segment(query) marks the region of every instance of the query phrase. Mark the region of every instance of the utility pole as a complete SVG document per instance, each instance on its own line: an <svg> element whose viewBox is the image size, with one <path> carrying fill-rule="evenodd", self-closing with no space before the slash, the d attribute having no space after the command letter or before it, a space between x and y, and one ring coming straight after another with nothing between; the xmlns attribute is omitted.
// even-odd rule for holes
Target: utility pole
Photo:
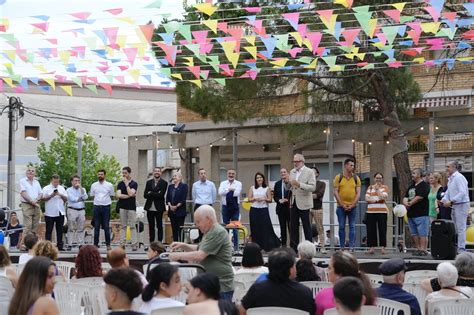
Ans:
<svg viewBox="0 0 474 315"><path fill-rule="evenodd" d="M235 128L234 127L232 131L233 137L233 167L237 174L238 174L238 138L237 129Z"/></svg>
<svg viewBox="0 0 474 315"><path fill-rule="evenodd" d="M10 103L2 109L1 115L4 111L8 109L9 129L8 149L7 182L7 205L10 209L14 209L14 204L15 196L14 198L15 176L15 132L17 128L18 119L23 116L23 105L20 98L14 97L8 97Z"/></svg>
<svg viewBox="0 0 474 315"><path fill-rule="evenodd" d="M78 137L77 140L77 175L82 178L82 138Z"/></svg>
<svg viewBox="0 0 474 315"><path fill-rule="evenodd" d="M431 173L435 171L435 120L434 115L435 113L433 112L431 117L429 119L429 166L429 170Z"/></svg>
<svg viewBox="0 0 474 315"><path fill-rule="evenodd" d="M152 161L153 169L157 167L157 160L158 156L157 155L157 151L159 147L159 143L158 132L156 132L156 131L152 133L153 137L153 150L152 155L153 163Z"/></svg>
<svg viewBox="0 0 474 315"><path fill-rule="evenodd" d="M329 195L331 199L333 195L333 186L331 182L334 177L334 146L333 125L333 121L328 122L326 136L327 134L327 139L326 143L327 147L329 164ZM334 234L335 230L334 225L335 221L334 212L334 203L332 202L329 203L330 208L329 212L330 218L330 247L333 248L335 247L334 238Z"/></svg>

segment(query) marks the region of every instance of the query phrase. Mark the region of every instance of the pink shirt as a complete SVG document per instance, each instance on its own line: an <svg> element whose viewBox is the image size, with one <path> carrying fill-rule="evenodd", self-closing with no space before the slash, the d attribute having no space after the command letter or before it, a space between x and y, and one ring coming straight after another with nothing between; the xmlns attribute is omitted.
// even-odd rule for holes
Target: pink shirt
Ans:
<svg viewBox="0 0 474 315"><path fill-rule="evenodd" d="M319 291L315 297L316 311L316 315L323 315L324 311L328 309L336 307L334 301L333 288L325 288L320 291Z"/></svg>

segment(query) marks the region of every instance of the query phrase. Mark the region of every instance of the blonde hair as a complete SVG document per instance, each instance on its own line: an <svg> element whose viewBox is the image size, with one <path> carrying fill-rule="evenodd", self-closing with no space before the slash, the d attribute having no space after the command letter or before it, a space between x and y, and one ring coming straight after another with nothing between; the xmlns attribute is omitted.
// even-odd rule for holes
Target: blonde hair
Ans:
<svg viewBox="0 0 474 315"><path fill-rule="evenodd" d="M57 249L52 242L47 240L43 240L36 244L34 252L35 256L42 256L47 257L54 261L57 260L58 256L58 251Z"/></svg>
<svg viewBox="0 0 474 315"><path fill-rule="evenodd" d="M440 173L438 172L434 172L429 175L432 176L435 178L436 182L436 183L441 184L441 181L442 177Z"/></svg>

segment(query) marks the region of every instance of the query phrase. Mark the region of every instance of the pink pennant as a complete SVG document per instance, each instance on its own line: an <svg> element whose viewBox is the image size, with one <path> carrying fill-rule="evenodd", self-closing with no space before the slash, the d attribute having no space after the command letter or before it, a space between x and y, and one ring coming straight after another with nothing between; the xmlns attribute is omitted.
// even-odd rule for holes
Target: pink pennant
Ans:
<svg viewBox="0 0 474 315"><path fill-rule="evenodd" d="M151 23L144 25L140 25L139 27L143 34L149 44L151 43L151 41L153 34L154 28L154 24L152 23Z"/></svg>
<svg viewBox="0 0 474 315"><path fill-rule="evenodd" d="M474 30L471 30L466 32L461 36L465 39L472 39L470 40L474 39Z"/></svg>
<svg viewBox="0 0 474 315"><path fill-rule="evenodd" d="M228 29L227 26L227 22L219 22L217 25L218 30L220 30L226 33L227 33Z"/></svg>
<svg viewBox="0 0 474 315"><path fill-rule="evenodd" d="M79 12L75 13L71 13L70 15L77 18L81 20L85 20L92 14L89 12Z"/></svg>
<svg viewBox="0 0 474 315"><path fill-rule="evenodd" d="M98 80L97 77L88 77L88 80L96 84L97 85L98 84Z"/></svg>
<svg viewBox="0 0 474 315"><path fill-rule="evenodd" d="M53 38L51 39L45 39L48 41L52 44L57 45L58 41L57 39Z"/></svg>
<svg viewBox="0 0 474 315"><path fill-rule="evenodd" d="M118 31L120 29L117 27L110 27L106 28L103 28L104 32L108 39L110 44L113 45L116 43Z"/></svg>
<svg viewBox="0 0 474 315"><path fill-rule="evenodd" d="M107 66L101 66L97 67L97 69L104 73L106 73L109 69L111 67Z"/></svg>
<svg viewBox="0 0 474 315"><path fill-rule="evenodd" d="M288 13L282 14L282 17L292 25L295 30L298 30L299 16L299 12L294 12L292 13Z"/></svg>
<svg viewBox="0 0 474 315"><path fill-rule="evenodd" d="M306 34L306 37L310 42L312 46L313 50L313 53L314 55L319 45L322 38L322 33L318 32L310 32Z"/></svg>
<svg viewBox="0 0 474 315"><path fill-rule="evenodd" d="M43 22L41 23L32 23L31 25L38 29L43 30L41 31L47 32L49 27L49 22Z"/></svg>
<svg viewBox="0 0 474 315"><path fill-rule="evenodd" d="M219 64L219 68L223 70L225 72L221 73L227 76L231 76L231 78L234 74L234 70L233 69L231 70L228 64L221 64L220 66Z"/></svg>
<svg viewBox="0 0 474 315"><path fill-rule="evenodd" d="M445 38L433 38L431 39L426 39L426 44L430 45L431 47L428 49L431 50L439 50L443 49L444 39Z"/></svg>
<svg viewBox="0 0 474 315"><path fill-rule="evenodd" d="M331 9L327 10L317 10L316 13L323 19L327 21L330 21L333 14L333 10L329 10Z"/></svg>
<svg viewBox="0 0 474 315"><path fill-rule="evenodd" d="M412 57L416 56L418 54L417 51L410 49L408 50L402 50L401 53Z"/></svg>
<svg viewBox="0 0 474 315"><path fill-rule="evenodd" d="M192 73L193 73L196 78L199 79L200 77L200 66L187 66L186 68Z"/></svg>
<svg viewBox="0 0 474 315"><path fill-rule="evenodd" d="M153 42L155 43L165 52L166 56L166 60L173 66L175 66L175 63L177 51L177 47L172 45L166 45L165 43L159 42Z"/></svg>
<svg viewBox="0 0 474 315"><path fill-rule="evenodd" d="M180 45L186 45L191 44L191 42L186 40L179 40ZM151 42L156 45L157 42Z"/></svg>
<svg viewBox="0 0 474 315"><path fill-rule="evenodd" d="M362 62L355 64L359 67L363 67L368 65L370 63L366 62Z"/></svg>
<svg viewBox="0 0 474 315"><path fill-rule="evenodd" d="M424 65L429 66L435 67L433 66L435 66L435 62L433 60L427 60L429 61L425 61L424 64Z"/></svg>
<svg viewBox="0 0 474 315"><path fill-rule="evenodd" d="M261 7L245 7L244 10L250 13L260 13L262 9Z"/></svg>
<svg viewBox="0 0 474 315"><path fill-rule="evenodd" d="M301 37L301 38L305 38L307 31L307 25L305 24L302 24L298 25L298 30L297 30Z"/></svg>
<svg viewBox="0 0 474 315"><path fill-rule="evenodd" d="M389 62L387 63L390 68L398 68L403 66L402 62L398 61L391 61L393 62Z"/></svg>
<svg viewBox="0 0 474 315"><path fill-rule="evenodd" d="M209 73L211 71L207 70L202 70L200 74L203 79L206 80L208 79Z"/></svg>
<svg viewBox="0 0 474 315"><path fill-rule="evenodd" d="M125 70L129 69L129 66L125 65L120 65L122 66L118 66L121 71L125 71Z"/></svg>
<svg viewBox="0 0 474 315"><path fill-rule="evenodd" d="M86 76L79 76L79 78L80 78L82 83L84 84L88 83L87 82L88 77Z"/></svg>
<svg viewBox="0 0 474 315"><path fill-rule="evenodd" d="M417 31L419 30L411 30L407 31L407 33L413 40L416 45L420 44L419 43L420 36L421 34L421 30Z"/></svg>
<svg viewBox="0 0 474 315"><path fill-rule="evenodd" d="M443 12L442 15L447 19L452 22L454 22L457 16L457 12Z"/></svg>
<svg viewBox="0 0 474 315"><path fill-rule="evenodd" d="M206 43L207 38L208 34L208 32L207 30L204 30L200 31L193 31L191 32L193 37L195 38L197 44L198 43Z"/></svg>
<svg viewBox="0 0 474 315"><path fill-rule="evenodd" d="M293 57L291 58L295 58L297 54L301 53L303 50L303 48L298 47L294 47L296 48L293 48L289 50L288 49L288 53Z"/></svg>
<svg viewBox="0 0 474 315"><path fill-rule="evenodd" d="M125 84L125 80L124 76L114 76L114 77L119 83L124 84Z"/></svg>
<svg viewBox="0 0 474 315"><path fill-rule="evenodd" d="M99 83L99 84L102 88L108 92L109 96L113 95L112 94L112 86L109 84L103 83Z"/></svg>
<svg viewBox="0 0 474 315"><path fill-rule="evenodd" d="M66 76L59 75L55 75L56 81L61 82L61 83L65 82L67 78L66 77Z"/></svg>
<svg viewBox="0 0 474 315"><path fill-rule="evenodd" d="M347 43L348 48L349 47L352 46L353 43L356 38L361 30L360 28L355 28L353 29L347 29L342 31L342 35L343 35Z"/></svg>
<svg viewBox="0 0 474 315"><path fill-rule="evenodd" d="M212 50L214 45L213 43L209 43L207 44L203 43L201 44L200 45L200 54L209 54Z"/></svg>
<svg viewBox="0 0 474 315"><path fill-rule="evenodd" d="M318 47L316 50L316 55L320 56L321 58L324 54L326 49L325 47Z"/></svg>
<svg viewBox="0 0 474 315"><path fill-rule="evenodd" d="M107 12L113 15L117 15L123 12L123 9L121 8L117 8L113 9L108 9L103 11L106 12Z"/></svg>
<svg viewBox="0 0 474 315"><path fill-rule="evenodd" d="M375 34L376 36L380 41L380 44L381 42L384 46L387 41L386 37L384 33L380 32L381 33L377 33Z"/></svg>
<svg viewBox="0 0 474 315"><path fill-rule="evenodd" d="M228 33L237 41L241 41L240 40L243 35L243 29L239 27L235 28L228 29Z"/></svg>
<svg viewBox="0 0 474 315"><path fill-rule="evenodd" d="M85 46L73 46L75 47L71 47L73 52L78 56L82 58L86 57L85 56L85 52L86 48Z"/></svg>
<svg viewBox="0 0 474 315"><path fill-rule="evenodd" d="M436 9L433 7L428 7L424 8L432 17L434 21L434 22L438 22L440 16L440 12Z"/></svg>
<svg viewBox="0 0 474 315"><path fill-rule="evenodd" d="M254 23L254 31L257 35L264 36L266 35L266 30L264 26L263 28L262 20L259 20Z"/></svg>
<svg viewBox="0 0 474 315"><path fill-rule="evenodd" d="M391 10L384 10L383 13L398 23L400 23L400 18L401 12L399 10L395 9Z"/></svg>
<svg viewBox="0 0 474 315"><path fill-rule="evenodd" d="M19 85L17 86L12 90L16 93L22 93L26 90L22 87L24 86Z"/></svg>
<svg viewBox="0 0 474 315"><path fill-rule="evenodd" d="M137 54L138 49L136 48L124 48L123 51L126 55L129 62L133 65Z"/></svg>

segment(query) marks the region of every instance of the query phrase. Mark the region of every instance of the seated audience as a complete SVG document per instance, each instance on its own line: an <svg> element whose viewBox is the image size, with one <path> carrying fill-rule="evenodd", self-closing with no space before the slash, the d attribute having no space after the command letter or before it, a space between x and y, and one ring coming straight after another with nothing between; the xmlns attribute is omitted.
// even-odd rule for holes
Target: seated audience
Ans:
<svg viewBox="0 0 474 315"><path fill-rule="evenodd" d="M356 258L350 253L346 251L338 251L333 254L329 262L327 270L328 272L328 281L334 283L338 280L344 277L351 276L358 278L362 281L364 287L365 305L375 305L375 293L369 279L364 273L359 270L359 265ZM333 288L325 288L318 292L315 298L316 310L316 315L322 315L326 309L335 308L333 292Z"/></svg>
<svg viewBox="0 0 474 315"><path fill-rule="evenodd" d="M259 283L254 283L243 298L239 309L241 315L245 315L247 310L251 308L266 307L284 307L298 309L313 315L314 313L314 302L311 290L307 287L293 280L296 275L296 269L295 265L296 259L294 251L289 248L278 248L269 253L268 264L269 272L268 279Z"/></svg>
<svg viewBox="0 0 474 315"><path fill-rule="evenodd" d="M464 252L458 255L454 263L455 266L458 271L458 279L456 285L461 286L465 286L469 287L474 288L474 253ZM437 277L432 279L428 279L422 280L421 285L427 292L432 292L441 290Z"/></svg>
<svg viewBox="0 0 474 315"><path fill-rule="evenodd" d="M395 301L409 305L411 310L411 315L421 315L420 306L416 297L412 294L402 289L405 278L405 272L407 268L403 259L399 258L393 258L384 262L379 266L379 270L383 277L383 282L381 286L376 289L377 296L383 298Z"/></svg>
<svg viewBox="0 0 474 315"><path fill-rule="evenodd" d="M364 290L364 286L362 282L359 278L349 276L340 279L335 283L333 288L335 305L339 315L362 315L361 309L365 302Z"/></svg>
<svg viewBox="0 0 474 315"><path fill-rule="evenodd" d="M43 240L36 244L34 254L36 256L43 256L48 258L54 262L58 259L58 255L59 253L57 248L51 241L45 240ZM55 270L55 276L61 275L64 279L66 277L65 276L63 272L59 270L56 266L54 266Z"/></svg>
<svg viewBox="0 0 474 315"><path fill-rule="evenodd" d="M169 263L161 263L150 271L150 281L143 291L142 296L143 303L139 309L139 311L144 313L149 314L154 310L179 306L184 306L184 304L172 298L180 293L182 287L178 268L177 266Z"/></svg>
<svg viewBox="0 0 474 315"><path fill-rule="evenodd" d="M55 282L56 269L53 261L46 257L33 257L26 265L19 279L18 284L9 306L8 315L59 315L60 313L57 304L51 296L54 288Z"/></svg>
<svg viewBox="0 0 474 315"><path fill-rule="evenodd" d="M154 241L150 243L150 244L147 251L147 256L150 262L157 258L162 253L166 252L165 246L160 242L158 241Z"/></svg>
<svg viewBox="0 0 474 315"><path fill-rule="evenodd" d="M34 248L38 241L39 240L37 234L33 232L29 232L29 233L25 235L23 239L24 245L26 248L28 252L26 253L21 254L19 258L19 264L25 264L31 259L34 257Z"/></svg>
<svg viewBox="0 0 474 315"><path fill-rule="evenodd" d="M10 215L9 223L7 227L9 238L10 236L10 248L15 247L19 248L20 249L22 241L23 231L23 226L19 221L16 212L12 211Z"/></svg>
<svg viewBox="0 0 474 315"><path fill-rule="evenodd" d="M92 245L82 245L75 260L75 276L74 278L78 279L92 277L103 277L102 266L102 259L98 250L96 246Z"/></svg>
<svg viewBox="0 0 474 315"><path fill-rule="evenodd" d="M298 254L298 258L303 259L308 259L312 261L312 260L316 255L316 249L314 244L306 240L299 243L297 248ZM319 267L314 264L315 271L319 278L319 281L327 281L326 272L327 271L323 268Z"/></svg>
<svg viewBox="0 0 474 315"><path fill-rule="evenodd" d="M425 300L425 307L426 313L427 315L430 303L435 301L451 299L458 299L473 298L473 293L470 287L465 287L457 286L458 272L455 266L449 262L443 262L438 265L437 269L438 277L438 281L441 287L441 290L428 294Z"/></svg>
<svg viewBox="0 0 474 315"><path fill-rule="evenodd" d="M11 264L10 256L9 255L7 250L4 246L0 245L0 275L9 279L14 287L16 287L17 281L18 279L17 274L15 269Z"/></svg>
<svg viewBox="0 0 474 315"><path fill-rule="evenodd" d="M183 315L238 315L238 310L234 304L226 300L220 299L220 285L218 277L212 273L203 273L192 278L186 287L187 295L187 305L184 310Z"/></svg>
<svg viewBox="0 0 474 315"><path fill-rule="evenodd" d="M110 264L112 268L124 268L130 267L128 258L125 251L122 247L117 247L107 252L107 260L109 264ZM141 281L143 286L143 289L148 283L148 282L143 274L137 270L135 270Z"/></svg>
<svg viewBox="0 0 474 315"><path fill-rule="evenodd" d="M264 262L260 246L256 243L247 243L244 248L243 252L242 263L242 267L236 271L236 274L247 273L256 273L254 274L268 273L268 268L264 266Z"/></svg>
<svg viewBox="0 0 474 315"><path fill-rule="evenodd" d="M112 310L107 314L112 315L144 315L144 313L135 312L131 310L132 303L133 299L139 296L142 292L142 284L140 279L134 270L130 268L115 268L108 271L104 277L105 287L105 296L109 310Z"/></svg>
<svg viewBox="0 0 474 315"><path fill-rule="evenodd" d="M319 277L316 273L313 262L311 260L307 259L299 259L296 264L296 278L295 280L299 282L310 281L320 281Z"/></svg>

